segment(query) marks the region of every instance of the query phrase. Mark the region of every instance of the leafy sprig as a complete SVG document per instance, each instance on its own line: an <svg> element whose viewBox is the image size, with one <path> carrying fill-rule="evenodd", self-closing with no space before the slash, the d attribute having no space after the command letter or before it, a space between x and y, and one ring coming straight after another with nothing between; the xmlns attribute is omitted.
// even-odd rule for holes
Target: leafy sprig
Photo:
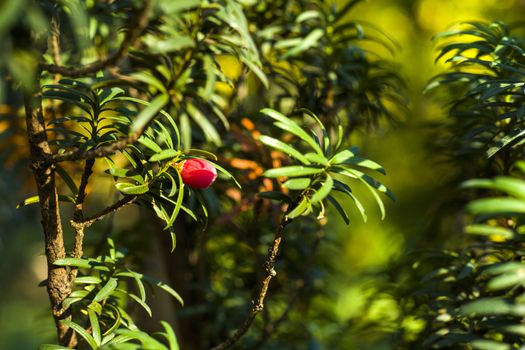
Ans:
<svg viewBox="0 0 525 350"><path fill-rule="evenodd" d="M299 142L294 146L265 135L259 136L259 141L290 156L295 164L268 170L262 175L271 178L287 179L281 185L289 190L300 192L295 201L287 195L280 192L268 192L258 193L262 197L283 200L291 205L287 216L291 219L303 215L307 215L313 212L315 208L319 208L318 217L323 217L325 209L325 200L329 201L336 209L348 225L349 219L346 211L333 194L334 191L342 193L351 199L358 209L364 221L367 219L366 212L360 201L354 194L347 182L355 180L365 186L373 196L379 207L383 218L386 214L384 204L378 192L386 195L395 200L393 193L383 184L361 170L370 170L381 173L386 175L385 169L375 162L357 155L357 148L353 147L340 150L342 140L340 136L333 142L328 131L316 115L306 110L300 111L313 119L318 132L313 127L306 130L291 119L272 109L262 109L261 113L273 119L276 127L296 137Z"/></svg>

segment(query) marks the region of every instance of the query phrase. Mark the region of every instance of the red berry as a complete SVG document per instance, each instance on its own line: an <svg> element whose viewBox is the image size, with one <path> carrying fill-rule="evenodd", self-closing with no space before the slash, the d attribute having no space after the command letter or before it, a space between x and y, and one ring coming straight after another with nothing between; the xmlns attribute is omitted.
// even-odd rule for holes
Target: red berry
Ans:
<svg viewBox="0 0 525 350"><path fill-rule="evenodd" d="M192 158L184 161L182 165L181 176L184 183L190 187L196 189L204 189L210 186L215 180L217 176L217 172L215 167L209 162L203 159Z"/></svg>

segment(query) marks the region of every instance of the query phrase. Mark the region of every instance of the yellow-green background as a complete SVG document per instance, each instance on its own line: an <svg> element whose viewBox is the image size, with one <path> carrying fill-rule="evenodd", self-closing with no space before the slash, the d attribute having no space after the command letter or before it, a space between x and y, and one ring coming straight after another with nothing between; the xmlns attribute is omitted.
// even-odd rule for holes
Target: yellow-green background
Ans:
<svg viewBox="0 0 525 350"><path fill-rule="evenodd" d="M374 289L376 278L372 273L383 268L415 247L420 247L430 238L423 235L441 198L439 189L447 180L452 169L436 162L436 155L431 153L427 146L430 135L427 123L445 118L440 105L429 96L423 96L422 91L429 78L444 69L443 63L434 64L435 44L431 39L433 35L460 21L483 20L504 20L509 22L520 19L525 10L525 0L370 0L359 4L351 14L352 18L373 23L390 36L400 46L393 58L407 83L410 102L407 114L401 117L402 123L379 130L375 133L361 133L354 138L366 156L380 163L387 169L388 175L384 180L398 196L397 203L389 205L386 221L380 221L378 210L369 201L369 223L362 224L358 216L353 216L352 224L348 227L337 221L328 223L327 229L338 236L338 251L329 245L322 247L320 256L337 260L337 265L342 274L318 282L329 284L335 293L332 298L320 297L314 300L313 306L331 310L342 323L364 312L364 300ZM16 210L15 204L31 191L16 170L4 164L0 170L0 349L35 349L38 343L52 339L53 327L49 314L47 297L44 289L36 285L45 277L46 271L37 208ZM397 302L384 293L368 310L366 318L384 322L397 317ZM382 336L361 330L347 338L347 344L341 344L341 348L353 349ZM388 349L388 340L374 345L374 349ZM416 321L403 324L408 328L418 328ZM462 234L451 229L450 236ZM324 329L319 329L319 337L323 337Z"/></svg>

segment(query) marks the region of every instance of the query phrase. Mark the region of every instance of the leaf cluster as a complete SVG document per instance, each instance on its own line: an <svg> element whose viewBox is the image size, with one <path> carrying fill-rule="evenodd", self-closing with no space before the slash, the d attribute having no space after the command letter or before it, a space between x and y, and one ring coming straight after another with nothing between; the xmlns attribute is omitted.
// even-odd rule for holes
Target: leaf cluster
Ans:
<svg viewBox="0 0 525 350"><path fill-rule="evenodd" d="M49 46L30 59L34 76L10 73L18 85L25 79L36 85L25 89L42 98L42 113L51 150L42 163L52 164L60 182L58 199L75 204L71 223L76 233L75 244L82 241L83 229L132 202L150 208L170 232L174 249L176 242L174 225L181 211L196 221L206 223L212 207L234 207L221 218L237 230L253 231L249 239L221 229L213 238L196 233L182 254L209 253L211 242L234 242L215 249L222 262L231 263L225 256L243 251L248 242L257 251L265 251L274 216L281 214L283 203L288 205L285 222L315 212L318 220L306 221L300 231L313 234L320 226L328 201L348 224L348 212L340 198L351 199L365 221L367 214L361 200L353 193L355 182L367 189L376 201L384 218L385 210L380 193L393 198L391 191L368 173L386 173L379 164L358 155L358 148L347 145L350 132L359 127L376 125L385 117L391 118L401 100L402 82L389 62L375 56L365 46L374 42L383 48L393 49L391 42L371 25L348 20L348 14L359 1L348 1L338 6L319 1L180 0L88 2L69 0L31 2L46 22L42 43ZM63 305L74 310L73 319L65 322L82 338L82 346L94 348L163 348L157 339L137 329L129 313L129 306L138 305L149 313L144 284L148 278L125 267L123 253L111 245L110 254L93 258L80 258L82 249L54 264L71 272L80 269L74 290ZM194 156L212 161L222 177L236 182L232 175L219 164L252 151L236 140L244 136L237 125L241 116L252 123L249 136L260 154L248 154L249 160L260 158L253 186L241 194L219 186L208 191L194 191L183 184L180 171L183 161ZM246 297L254 282L245 270L238 272L246 280L233 282L229 291L211 276L198 277L200 297L208 302L217 296L217 317L229 317L230 295ZM115 190L123 197L95 215L87 216L85 200L102 175L113 177ZM288 266L291 278L305 273L300 264L310 249L300 238L292 238L289 250L294 258L281 263ZM263 188L269 190L276 187L282 179L282 191L265 191L259 196L279 200L277 205L252 197ZM245 118L246 112L256 111L261 105L269 105L281 111L262 109L263 118ZM264 146L271 147L285 164L266 171L273 156ZM194 278L203 270L181 265L185 275ZM176 340L170 328L164 325L170 348L176 348ZM180 219L176 224L194 232L197 226ZM284 116L301 107L310 109L297 111L303 121ZM39 202L35 195L24 201L23 205ZM77 179L74 172L83 165L83 175ZM223 274L227 268L213 262L219 272ZM214 329L225 327L225 322L216 322ZM37 31L28 19L29 27L33 34ZM187 288L193 288L195 281L188 280ZM0 37L4 33L0 14ZM6 4L13 5L18 0L8 0ZM236 226L245 219L243 229ZM224 252L231 246L236 252ZM254 214L243 213L253 208ZM227 332L220 328L221 337Z"/></svg>
<svg viewBox="0 0 525 350"><path fill-rule="evenodd" d="M427 91L443 85L450 93L449 117L450 121L441 135L442 150L448 147L450 151L446 151L460 161L475 161L477 169L494 168L496 173L508 170L515 161L523 157L523 146L524 134L523 130L524 102L523 88L525 42L520 26L509 26L501 22L486 23L480 22L461 23L458 28L436 35L442 45L437 60L443 58L449 65L448 72L435 76L427 87Z"/></svg>
<svg viewBox="0 0 525 350"><path fill-rule="evenodd" d="M425 329L412 344L420 343L426 348L465 348L469 346L475 349L512 349L524 346L522 321L524 310L524 269L523 232L525 232L525 181L522 174L511 177L502 176L491 179L474 179L463 183L465 189L483 189L488 191L488 196L473 200L466 206L466 210L472 217L472 223L465 226L465 233L474 236L473 241L460 252L438 252L433 255L427 254L414 263L414 271L417 275L425 271L417 287L410 294L409 298L416 301L412 314L426 321ZM523 171L525 165L521 162L515 165Z"/></svg>
<svg viewBox="0 0 525 350"><path fill-rule="evenodd" d="M283 111L290 111L296 108L307 108L317 115L329 127L341 123L347 132L363 126L377 126L381 118L393 119L396 113L405 102L403 95L404 85L391 62L377 56L374 51L366 48L375 46L394 53L395 46L389 38L372 24L349 20L349 13L361 1L347 1L338 6L331 2L295 0L297 1L282 1L262 2L247 12L247 17L259 28L254 34L264 53L265 66L269 67L268 75L275 91L272 95L271 106Z"/></svg>
<svg viewBox="0 0 525 350"><path fill-rule="evenodd" d="M301 111L314 120L314 127L310 127L306 130L291 119L272 109L262 109L261 113L272 118L276 127L296 137L299 142L291 145L269 136L262 135L258 138L262 143L286 154L292 158L295 164L278 168L267 170L263 175L270 178L284 178L288 179L281 185L286 189L299 192L295 200L282 193L268 192L258 193L262 197L282 200L290 205L286 214L289 219L312 213L315 207L320 207L318 218L324 217L325 208L323 201L328 200L335 208L348 225L349 221L348 214L336 198L332 195L332 191L341 193L349 197L358 209L365 222L367 217L364 207L347 184L348 180L356 180L366 187L373 196L380 208L383 218L385 214L384 205L377 192L383 193L394 199L393 194L385 185L358 169L369 169L386 175L384 168L375 162L358 156L356 147L341 149L343 130L342 126L339 127L339 135L334 143L325 126L317 116L308 110Z"/></svg>
<svg viewBox="0 0 525 350"><path fill-rule="evenodd" d="M523 244L525 197L523 174L523 138L521 134L523 94L523 63L524 41L517 28L498 22L488 23L470 22L437 36L443 42L437 59L443 58L450 64L448 72L437 76L429 83L428 90L444 85L450 94L449 120L443 127L440 149L453 156L464 180L461 187L472 198L465 207L467 223L463 231L468 236L460 250L426 252L411 260L408 272L412 277L407 279L404 286L399 286L403 309L402 325L417 320L422 322L422 328L412 333L400 326L400 347L412 349L426 348L449 349L520 349L525 345L522 321L524 296L523 271ZM474 178L480 174L490 177L485 179Z"/></svg>
<svg viewBox="0 0 525 350"><path fill-rule="evenodd" d="M135 304L139 306L151 317L151 310L146 301L146 286L155 286L165 291L182 304L182 299L178 293L166 284L160 281L132 270L126 266L124 250L116 248L112 239L108 239L109 254L91 258L65 258L55 261L54 265L67 267L71 269L81 269L82 273L74 280L75 288L62 304L65 309L71 308L76 321L68 320L61 321L73 329L90 349L130 349L149 348L174 350L179 348L174 332L168 323L162 322L165 333L159 333L154 337L140 330L129 313L130 304ZM39 349L63 349L60 347L49 344L44 344ZM169 347L165 346L158 340L159 336L168 341Z"/></svg>

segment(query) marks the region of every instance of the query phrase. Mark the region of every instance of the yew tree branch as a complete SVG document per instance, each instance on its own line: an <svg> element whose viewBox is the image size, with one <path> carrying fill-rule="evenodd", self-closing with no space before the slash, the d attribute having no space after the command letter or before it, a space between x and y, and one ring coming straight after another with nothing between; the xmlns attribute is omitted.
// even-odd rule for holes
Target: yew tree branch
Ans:
<svg viewBox="0 0 525 350"><path fill-rule="evenodd" d="M84 169L79 187L77 196L75 200L74 219L77 222L83 222L83 212L84 202L86 195L86 188L88 184L89 179L93 172L93 168L95 161L94 159L87 159L85 163Z"/></svg>
<svg viewBox="0 0 525 350"><path fill-rule="evenodd" d="M299 282L293 295L288 301L285 309L278 318L272 321L267 323L264 327L257 343L253 347L254 349L258 349L267 342L270 337L287 318L289 314L299 299L301 293L308 285L307 279L308 273L311 268L320 243L323 237L323 233L322 230L318 230L312 243L309 252L308 258L302 268L302 277L296 282Z"/></svg>
<svg viewBox="0 0 525 350"><path fill-rule="evenodd" d="M82 224L89 226L95 222L100 220L107 215L115 212L119 210L125 206L134 202L138 197L134 195L127 195L112 205L93 215L87 218L83 219Z"/></svg>
<svg viewBox="0 0 525 350"><path fill-rule="evenodd" d="M102 158L113 154L125 148L129 145L135 142L141 136L142 132L130 135L125 139L117 141L105 146L99 147L86 151L73 150L59 154L53 154L52 156L48 157L47 161L54 163L66 161L75 161L85 159Z"/></svg>
<svg viewBox="0 0 525 350"><path fill-rule="evenodd" d="M89 179L93 172L93 168L95 161L94 159L88 159L85 163L84 169L79 187L77 196L75 200L75 205L73 218L70 222L70 224L74 230L75 234L74 239L74 246L71 255L74 258L81 258L83 254L83 246L84 232L87 225L83 223L83 212L84 202L86 195L86 189ZM71 268L69 276L70 282L73 283L78 273L78 268Z"/></svg>
<svg viewBox="0 0 525 350"><path fill-rule="evenodd" d="M30 159L39 198L44 236L48 272L47 285L47 290L57 331L58 340L61 345L73 347L75 340L74 334L70 328L60 321L71 318L70 311L63 308L62 303L71 291L68 273L66 267L55 266L54 262L59 259L65 258L66 254L64 243L57 189L55 183L55 172L52 164L48 164L43 160L51 153L45 130L45 123L42 113L40 92L35 92L24 97L27 131L31 155Z"/></svg>
<svg viewBox="0 0 525 350"><path fill-rule="evenodd" d="M57 66L61 66L62 64L60 53L59 36L60 31L58 23L56 17L52 17L51 20L50 24L51 30L49 41L49 45L53 61Z"/></svg>
<svg viewBox="0 0 525 350"><path fill-rule="evenodd" d="M138 15L136 23L129 29L118 50L104 58L89 64L83 66L77 67L62 66L57 64L40 63L41 70L54 74L59 74L73 78L88 75L117 64L125 57L128 51L136 42L149 23L149 15L153 6L153 0L145 0L144 5Z"/></svg>
<svg viewBox="0 0 525 350"><path fill-rule="evenodd" d="M265 276L261 284L261 287L259 291L248 316L240 327L236 330L232 336L220 344L212 348L211 350L223 350L229 348L237 342L249 329L258 313L260 313L264 308L264 303L271 279L276 275L275 264L283 234L285 228L292 220L288 218L285 213L283 216L275 233L273 242L271 247L269 248L267 258L265 262Z"/></svg>

